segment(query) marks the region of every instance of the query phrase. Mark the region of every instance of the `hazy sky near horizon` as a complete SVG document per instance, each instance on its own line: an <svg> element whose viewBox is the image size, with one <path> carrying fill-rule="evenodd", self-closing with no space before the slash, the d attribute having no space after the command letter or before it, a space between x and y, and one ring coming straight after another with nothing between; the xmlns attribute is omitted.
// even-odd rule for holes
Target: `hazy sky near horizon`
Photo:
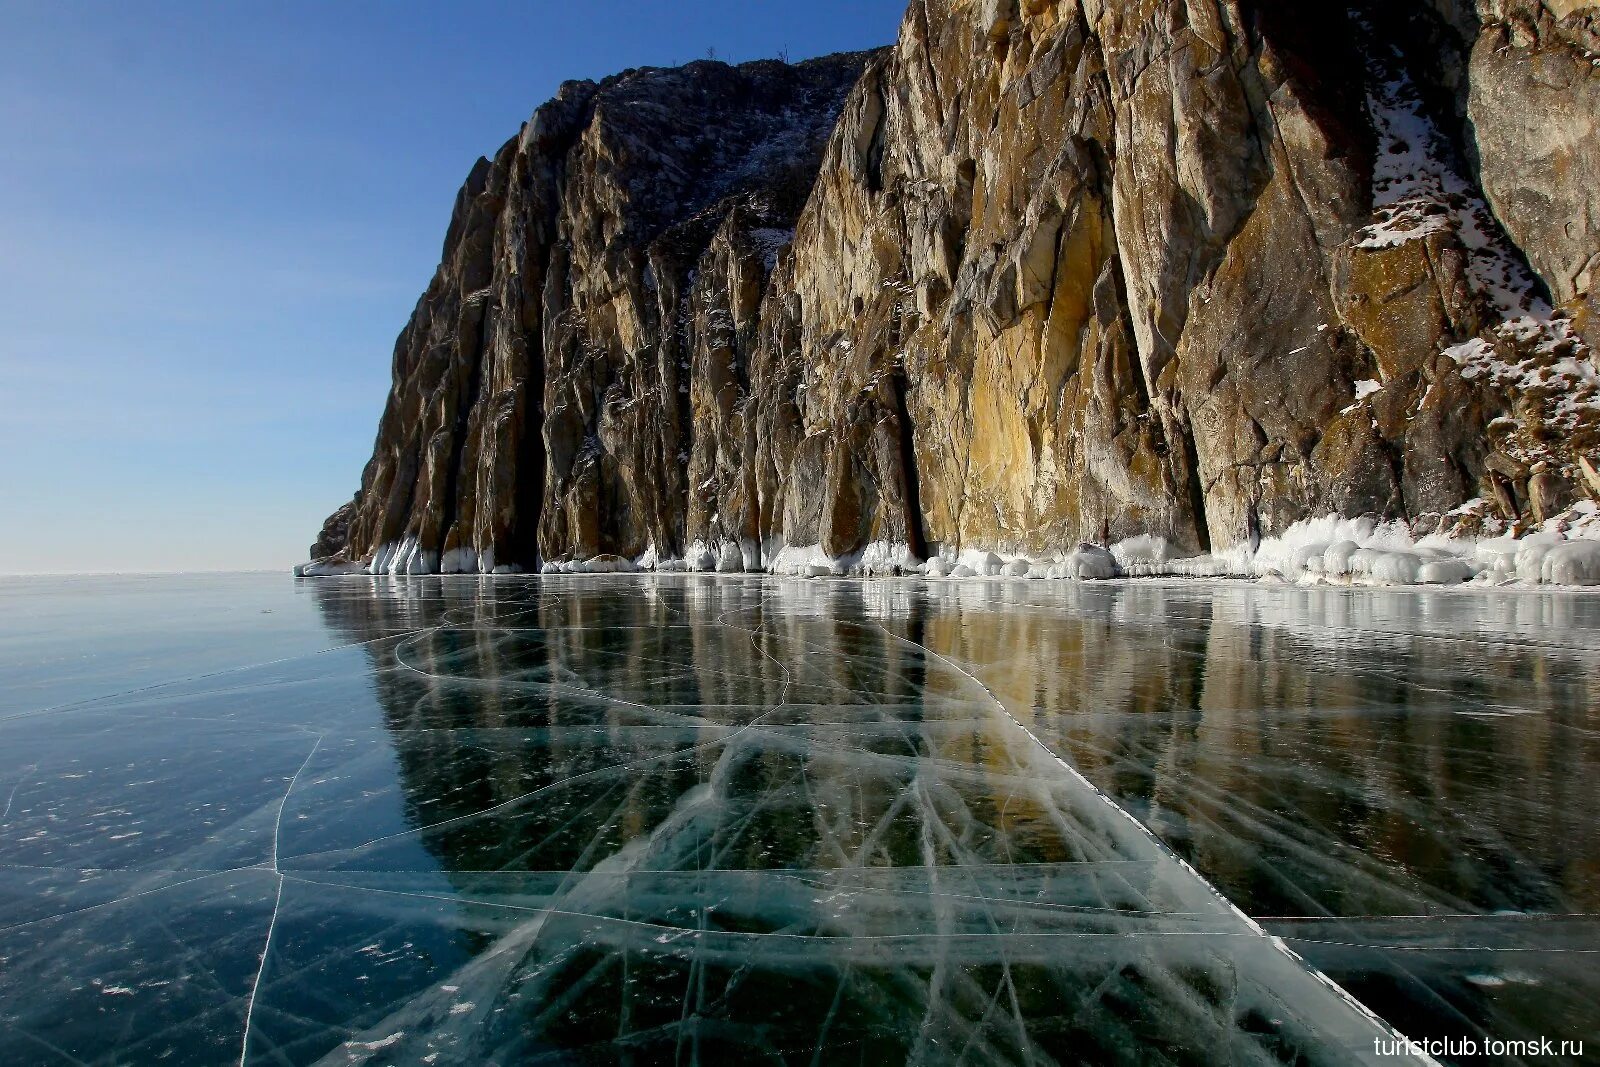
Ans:
<svg viewBox="0 0 1600 1067"><path fill-rule="evenodd" d="M891 42L905 0L453 3L40 3L0 0L0 478L0 573L277 568L301 560L322 519L356 489L386 395L393 341L435 268L454 195L477 156L491 154L567 78L597 78L631 66L681 64L708 54L733 63L787 52L791 60Z"/></svg>

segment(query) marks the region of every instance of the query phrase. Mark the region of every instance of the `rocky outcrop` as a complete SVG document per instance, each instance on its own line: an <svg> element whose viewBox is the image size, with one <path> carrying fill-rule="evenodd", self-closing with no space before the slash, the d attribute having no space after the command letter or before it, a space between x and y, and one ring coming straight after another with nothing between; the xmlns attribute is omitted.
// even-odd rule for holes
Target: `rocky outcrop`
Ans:
<svg viewBox="0 0 1600 1067"><path fill-rule="evenodd" d="M807 195L835 115L867 57L843 54L793 66L773 61L731 67L713 62L627 72L601 83L567 83L492 160L479 160L457 198L439 269L395 346L393 385L339 558L367 560L376 569L416 573L524 568L543 557L682 550L691 453L705 456L712 442L691 427L729 399L713 392L719 373L738 379L739 344L748 343L755 310L774 259Z"/></svg>
<svg viewBox="0 0 1600 1067"><path fill-rule="evenodd" d="M439 272L396 347L394 387L342 544L333 519L314 550L326 563L410 572L529 568L612 553L648 566L888 568L972 548L1044 556L1146 533L1193 552L1256 540L1313 514L1371 514L1428 528L1469 500L1509 523L1543 518L1596 491L1595 291L1600 240L1597 9L1556 0L1431 0L1402 7L1369 1L1302 9L1242 0L914 0L892 49L795 65L700 63L566 86L492 162L481 161L458 199Z"/></svg>

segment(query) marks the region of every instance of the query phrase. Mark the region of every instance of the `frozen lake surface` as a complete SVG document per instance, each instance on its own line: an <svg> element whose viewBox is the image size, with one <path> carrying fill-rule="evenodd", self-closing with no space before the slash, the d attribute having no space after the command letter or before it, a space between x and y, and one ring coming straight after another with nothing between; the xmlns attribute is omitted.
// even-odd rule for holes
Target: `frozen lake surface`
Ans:
<svg viewBox="0 0 1600 1067"><path fill-rule="evenodd" d="M1581 1040L1600 1051L1600 596L1557 592L1312 589L1239 583L807 582L750 577L338 578L237 577L6 579L0 586L0 1063L65 1063L1394 1063L1374 1043L1409 1037Z"/></svg>

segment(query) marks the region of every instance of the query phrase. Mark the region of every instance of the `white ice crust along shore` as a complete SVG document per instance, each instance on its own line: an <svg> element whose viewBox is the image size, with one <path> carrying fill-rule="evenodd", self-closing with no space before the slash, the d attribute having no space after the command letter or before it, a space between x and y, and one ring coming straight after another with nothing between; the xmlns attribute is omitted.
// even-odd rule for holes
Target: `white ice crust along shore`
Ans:
<svg viewBox="0 0 1600 1067"><path fill-rule="evenodd" d="M1588 500L1528 531L1479 537L1435 533L1417 537L1404 522L1330 516L1303 521L1253 547L1245 543L1213 555L1167 561L1129 564L1124 573L1148 575L1230 576L1313 584L1385 586L1430 585L1600 585L1600 507ZM1483 509L1483 501L1472 501L1447 518L1468 516ZM1493 533L1493 523L1481 527Z"/></svg>
<svg viewBox="0 0 1600 1067"><path fill-rule="evenodd" d="M1296 522L1280 534L1199 556L1176 558L1165 539L1142 534L1107 546L1086 543L1052 554L1018 554L979 548L939 551L923 561L904 543L874 543L847 557L829 557L820 546L760 545L750 541L692 544L684 558L659 556L653 549L633 559L607 553L582 560L545 560L538 569L542 575L693 572L731 574L763 573L808 579L842 577L915 577L934 580L1094 580L1161 577L1240 578L1299 583L1362 586L1600 586L1600 505L1587 500L1535 527L1509 528L1491 517L1488 502L1474 499L1443 518L1436 532L1420 534L1402 520L1331 515ZM314 577L356 573L402 575L449 573L509 574L520 570L483 557L438 559L409 541L387 546L367 562L314 562L296 567L295 576Z"/></svg>

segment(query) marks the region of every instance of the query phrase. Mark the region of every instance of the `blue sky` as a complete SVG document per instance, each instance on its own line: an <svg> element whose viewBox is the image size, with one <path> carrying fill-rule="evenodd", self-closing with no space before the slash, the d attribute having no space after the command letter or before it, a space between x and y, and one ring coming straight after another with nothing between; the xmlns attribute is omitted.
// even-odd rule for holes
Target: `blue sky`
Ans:
<svg viewBox="0 0 1600 1067"><path fill-rule="evenodd" d="M0 3L0 458L0 573L285 567L301 558L324 515L351 495L369 451L386 390L393 341L435 266L454 194L477 156L492 153L563 80L716 55L730 63L788 52L791 59L891 42L904 0L772 2L358 3Z"/></svg>

